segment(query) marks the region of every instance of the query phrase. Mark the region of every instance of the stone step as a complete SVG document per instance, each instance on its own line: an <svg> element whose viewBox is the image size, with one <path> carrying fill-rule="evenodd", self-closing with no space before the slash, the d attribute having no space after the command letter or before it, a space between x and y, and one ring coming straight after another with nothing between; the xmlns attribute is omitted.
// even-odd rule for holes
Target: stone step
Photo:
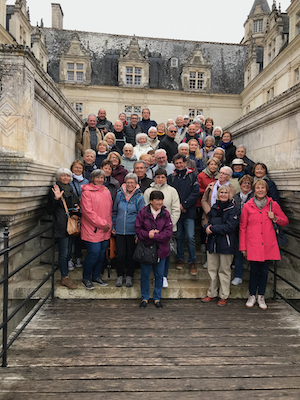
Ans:
<svg viewBox="0 0 300 400"><path fill-rule="evenodd" d="M140 280L135 277L132 288L127 288L124 286L120 288L115 287L116 278L110 278L108 287L102 287L96 286L94 290L87 290L82 285L81 280L74 280L78 285L77 290L70 290L60 284L59 279L55 283L55 297L63 299L75 298L92 299L140 299ZM185 298L200 298L206 296L209 285L209 279L172 279L168 278L169 287L162 290L162 298L176 299ZM29 280L27 281L11 282L9 285L9 299L23 299L28 296L31 291L42 281L38 280ZM242 298L246 299L248 296L248 286L249 282L246 278L241 285L235 286L231 285L231 291L230 298ZM299 298L300 295L283 282L278 282L278 291L288 298ZM50 286L50 282L48 282L35 294L34 299L38 299L43 297L49 292ZM266 298L271 298L273 294L273 285L271 280L269 280L266 293ZM151 292L152 294L153 281L151 278L150 283Z"/></svg>

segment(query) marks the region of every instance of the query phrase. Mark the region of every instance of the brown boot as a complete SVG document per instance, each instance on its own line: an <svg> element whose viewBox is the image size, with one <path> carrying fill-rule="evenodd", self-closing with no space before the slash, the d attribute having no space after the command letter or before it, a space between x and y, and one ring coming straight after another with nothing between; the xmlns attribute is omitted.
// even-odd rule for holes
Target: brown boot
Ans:
<svg viewBox="0 0 300 400"><path fill-rule="evenodd" d="M190 270L190 274L194 276L197 275L197 268L194 261L191 261L189 264Z"/></svg>
<svg viewBox="0 0 300 400"><path fill-rule="evenodd" d="M61 279L61 284L62 286L66 286L69 289L75 289L77 288L77 284L76 284L71 280L69 276L65 277Z"/></svg>

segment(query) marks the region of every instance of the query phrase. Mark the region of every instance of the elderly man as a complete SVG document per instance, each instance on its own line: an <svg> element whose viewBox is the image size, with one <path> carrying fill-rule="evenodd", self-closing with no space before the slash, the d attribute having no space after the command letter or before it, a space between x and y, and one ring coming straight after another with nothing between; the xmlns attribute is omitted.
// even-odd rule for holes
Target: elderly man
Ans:
<svg viewBox="0 0 300 400"><path fill-rule="evenodd" d="M167 171L167 176L171 175L174 171L175 167L174 164L168 162L167 159L167 154L165 150L163 149L159 149L155 151L155 155L156 165L153 169L154 174L155 172L159 167Z"/></svg>
<svg viewBox="0 0 300 400"><path fill-rule="evenodd" d="M84 127L78 131L76 138L76 146L80 151L82 156L87 149L92 149L96 152L97 143L101 140L103 140L103 133L97 128L96 127L97 122L97 118L95 114L90 114L88 117L87 122L87 126Z"/></svg>
<svg viewBox="0 0 300 400"><path fill-rule="evenodd" d="M138 115L136 114L132 114L130 120L130 124L124 127L124 131L126 139L126 143L129 143L133 145L134 147L136 144L136 136L137 134L142 132L142 130L141 126L138 125Z"/></svg>
<svg viewBox="0 0 300 400"><path fill-rule="evenodd" d="M187 164L185 156L181 154L175 155L173 160L175 167L174 173L168 177L168 184L176 189L179 195L181 215L177 225L178 232L177 237L177 261L176 268L180 270L183 269L184 263L184 235L186 239L189 255L188 260L191 275L197 275L196 258L195 235L196 203L199 195L199 185L197 175L191 170L186 167Z"/></svg>
<svg viewBox="0 0 300 400"><path fill-rule="evenodd" d="M204 146L203 145L203 142L200 137L199 134L196 133L196 126L194 124L190 124L188 128L188 132L187 132L185 137L182 141L183 143L187 143L192 139L196 139L198 142L200 147Z"/></svg>
<svg viewBox="0 0 300 400"><path fill-rule="evenodd" d="M125 142L126 144L125 138L123 121L117 120L114 124L113 134L114 132L116 139L116 145L120 151L121 154L123 154L123 149Z"/></svg>
<svg viewBox="0 0 300 400"><path fill-rule="evenodd" d="M176 140L177 144L180 144L184 138L186 134L187 129L184 125L184 120L182 116L180 114L176 119L176 125L177 133L175 137L175 142Z"/></svg>
<svg viewBox="0 0 300 400"><path fill-rule="evenodd" d="M184 115L183 117L184 121L184 125L183 123L184 127L188 128L186 127L188 127L190 123L190 119L189 115Z"/></svg>
<svg viewBox="0 0 300 400"><path fill-rule="evenodd" d="M138 122L138 124L142 129L144 133L147 133L149 129L151 126L155 126L156 128L157 124L156 121L152 120L150 120L150 112L149 108L144 108L142 111L142 120Z"/></svg>
<svg viewBox="0 0 300 400"><path fill-rule="evenodd" d="M112 122L107 120L106 116L106 112L104 109L100 109L98 112L97 123L97 128L103 132L104 134L108 132L113 132L113 126Z"/></svg>
<svg viewBox="0 0 300 400"><path fill-rule="evenodd" d="M174 125L170 125L167 131L167 135L161 141L159 145L159 149L163 149L166 151L167 155L168 162L172 162L173 158L178 152L178 145L175 141L175 137L177 132L176 128Z"/></svg>
<svg viewBox="0 0 300 400"><path fill-rule="evenodd" d="M141 192L144 193L145 190L150 187L150 185L153 181L153 179L148 178L146 175L146 168L147 170L146 163L142 160L137 160L134 164L134 172L138 177L138 183L140 187Z"/></svg>

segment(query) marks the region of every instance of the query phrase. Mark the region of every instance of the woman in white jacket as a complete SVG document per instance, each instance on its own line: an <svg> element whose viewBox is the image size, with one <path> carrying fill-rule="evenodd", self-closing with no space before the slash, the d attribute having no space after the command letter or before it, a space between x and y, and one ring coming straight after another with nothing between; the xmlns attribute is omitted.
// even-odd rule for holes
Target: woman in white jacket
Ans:
<svg viewBox="0 0 300 400"><path fill-rule="evenodd" d="M162 168L158 168L155 172L154 182L150 186L144 193L145 206L150 203L150 195L152 191L161 191L164 195L163 205L165 206L167 210L170 214L173 227L173 232L177 232L177 223L179 219L181 214L180 207L180 201L179 196L177 190L173 187L167 184L167 174L166 170ZM170 256L166 258L164 274L163 281L163 287L168 287L168 283L167 279L169 266L170 262Z"/></svg>
<svg viewBox="0 0 300 400"><path fill-rule="evenodd" d="M136 157L138 161L139 159L141 154L147 153L150 150L152 150L152 147L149 145L148 140L148 135L144 133L140 133L136 135L136 145L134 148L133 153Z"/></svg>

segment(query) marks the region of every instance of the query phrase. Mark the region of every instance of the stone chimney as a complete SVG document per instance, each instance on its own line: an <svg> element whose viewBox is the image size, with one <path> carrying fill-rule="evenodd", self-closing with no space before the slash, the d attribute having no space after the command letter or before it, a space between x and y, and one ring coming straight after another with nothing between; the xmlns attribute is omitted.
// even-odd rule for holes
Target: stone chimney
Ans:
<svg viewBox="0 0 300 400"><path fill-rule="evenodd" d="M64 15L61 7L59 3L51 3L52 9L52 28L57 29L63 29L63 17Z"/></svg>

